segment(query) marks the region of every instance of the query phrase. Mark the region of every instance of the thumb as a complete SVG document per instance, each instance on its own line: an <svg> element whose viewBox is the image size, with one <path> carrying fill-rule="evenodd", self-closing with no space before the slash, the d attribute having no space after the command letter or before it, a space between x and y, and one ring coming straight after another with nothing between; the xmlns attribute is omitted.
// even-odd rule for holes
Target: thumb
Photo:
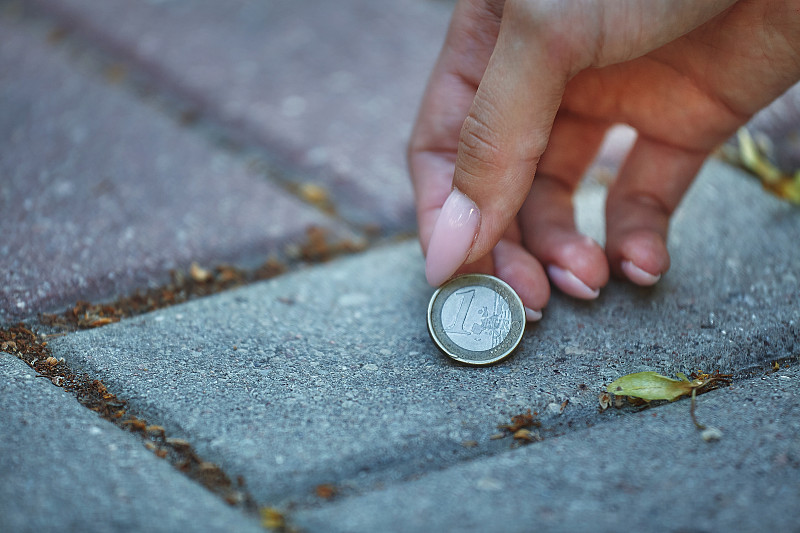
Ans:
<svg viewBox="0 0 800 533"><path fill-rule="evenodd" d="M516 2L506 2L497 42L460 133L452 191L445 203L432 231L426 257L426 275L433 286L444 282L463 264L479 260L494 248L521 207L530 189L538 162L546 147L553 122L571 71L570 65L555 53L559 48L559 43L547 41L552 33L530 26L530 18L514 13Z"/></svg>

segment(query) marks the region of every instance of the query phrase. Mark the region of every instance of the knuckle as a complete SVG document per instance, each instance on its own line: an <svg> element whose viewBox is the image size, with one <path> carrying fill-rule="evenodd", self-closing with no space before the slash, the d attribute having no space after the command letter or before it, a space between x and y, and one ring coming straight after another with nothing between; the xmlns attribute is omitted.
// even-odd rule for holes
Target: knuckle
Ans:
<svg viewBox="0 0 800 533"><path fill-rule="evenodd" d="M669 205L667 201L659 195L650 191L632 191L628 196L628 201L632 204L638 206L647 211L655 213L665 217L671 216L674 211L674 206Z"/></svg>
<svg viewBox="0 0 800 533"><path fill-rule="evenodd" d="M458 149L459 158L461 166L471 173L478 174L497 171L502 169L507 158L501 145L500 136L487 122L474 112L470 112L464 122L460 133Z"/></svg>
<svg viewBox="0 0 800 533"><path fill-rule="evenodd" d="M502 18L514 21L507 26L521 41L530 43L529 39L534 39L538 50L543 54L551 72L567 72L571 76L592 63L596 46L603 41L602 34L595 24L583 24L576 29L576 21L580 21L596 19L602 15L602 6L590 15L589 10L594 8L584 2L567 2L563 0L544 0L540 1L522 0L506 0Z"/></svg>

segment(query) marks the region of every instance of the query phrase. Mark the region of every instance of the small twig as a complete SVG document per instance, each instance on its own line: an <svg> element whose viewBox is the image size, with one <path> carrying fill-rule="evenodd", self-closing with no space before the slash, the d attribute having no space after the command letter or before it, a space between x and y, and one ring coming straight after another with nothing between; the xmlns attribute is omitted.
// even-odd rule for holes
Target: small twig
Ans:
<svg viewBox="0 0 800 533"><path fill-rule="evenodd" d="M698 430L702 430L707 429L705 425L699 423L697 419L695 414L696 400L696 388L693 388L692 391L691 400L690 413L692 420L694 424Z"/></svg>

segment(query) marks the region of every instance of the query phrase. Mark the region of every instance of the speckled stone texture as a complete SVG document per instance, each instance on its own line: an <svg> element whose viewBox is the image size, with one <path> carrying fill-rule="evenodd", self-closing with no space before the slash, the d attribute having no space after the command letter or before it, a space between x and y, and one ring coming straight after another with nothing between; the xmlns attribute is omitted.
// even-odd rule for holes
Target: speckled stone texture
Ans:
<svg viewBox="0 0 800 533"><path fill-rule="evenodd" d="M397 245L95 330L53 339L50 345L57 356L103 380L145 418L159 421L173 435L191 440L206 457L223 465L230 475L244 475L255 497L262 503L314 505L314 486L333 482L347 495L357 495L475 459L507 453L511 439L491 440L497 425L530 408L539 412L545 436L561 435L624 416L622 412L598 413L598 396L609 382L626 373L653 369L672 376L679 371L763 372L773 360L795 356L800 350L800 284L795 272L800 250L775 244L800 239L797 213L761 191L758 183L727 166L711 162L676 217L672 235L673 268L652 291L617 282L610 284L595 303L578 302L556 293L541 322L528 328L518 353L496 367L478 368L458 366L438 352L427 335L425 314L431 291L424 281L423 262L416 242ZM601 230L600 215L587 209L603 201L601 187L583 189L578 204L585 229ZM689 440L698 438L688 421L681 429ZM680 454L673 459L680 469Z"/></svg>
<svg viewBox="0 0 800 533"><path fill-rule="evenodd" d="M441 47L453 2L425 0L376 1L370 0L271 2L197 0L162 2L111 0L99 3L91 0L38 0L34 3L57 15L69 26L84 32L149 73L163 85L195 103L199 109L270 150L274 156L330 191L340 213L355 223L389 229L411 230L414 226L413 202L404 159L405 146L424 84Z"/></svg>
<svg viewBox="0 0 800 533"><path fill-rule="evenodd" d="M653 289L642 289L614 280L595 302L574 301L556 290L541 322L529 326L517 353L489 369L458 366L436 350L427 333L425 315L430 294L417 241L393 242L363 254L95 329L48 339L53 352L127 401L130 413L166 428L168 436L187 439L203 458L221 465L232 480L242 475L259 506L278 506L304 531L665 531L797 531L800 467L798 393L800 341L800 212L764 192L754 178L711 160L675 215L669 241L673 267ZM362 0L283 2L192 0L0 0L0 324L84 299L101 299L163 282L171 269L190 262L250 264L295 247L310 225L330 227L334 238L391 237L414 229L413 204L403 159L404 145L453 5L452 0ZM258 527L145 450L135 438L104 422L13 357L0 352L0 531L129 530L244 531ZM646 369L664 373L721 370L735 375L734 385L699 397L698 418L723 432L719 442L704 442L690 421L688 400L652 408L598 410L598 396L617 376ZM751 123L754 130L770 135L782 166L796 169L797 87ZM602 242L604 190L601 176L581 188L576 201L580 229ZM492 439L498 425L529 409L537 412L539 441L517 450L511 438ZM316 183L330 194L337 213L329 216L286 190L297 184ZM632 135L617 129L593 169L612 175ZM322 483L336 487L333 500L322 499L316 489Z"/></svg>
<svg viewBox="0 0 800 533"><path fill-rule="evenodd" d="M64 48L47 42L45 28L11 17L0 17L0 240L0 324L43 311L58 310L80 299L104 298L169 280L168 271L194 260L204 263L235 262L254 266L271 255L285 258L285 246L305 241L308 226L328 227L332 238L356 238L346 227L292 196L248 166L248 161L216 146L198 132L180 126L163 113L122 89L87 71Z"/></svg>
<svg viewBox="0 0 800 533"><path fill-rule="evenodd" d="M220 499L178 472L168 463L146 450L140 440L105 421L78 403L72 394L55 387L47 380L36 378L36 372L14 356L0 352L0 491L0 531L12 533L139 531L165 532L184 531L219 532L231 531L262 532L257 520L231 508Z"/></svg>
<svg viewBox="0 0 800 533"><path fill-rule="evenodd" d="M688 401L670 404L610 421L598 416L597 424L508 453L463 464L358 497L349 498L292 515L295 523L306 531L355 532L394 531L527 532L532 531L565 532L587 531L600 532L726 531L735 532L768 531L796 532L800 527L800 508L793 503L800 501L800 396L797 385L800 375L796 366L698 397L698 415L703 423L721 431L720 440L705 442L690 420Z"/></svg>

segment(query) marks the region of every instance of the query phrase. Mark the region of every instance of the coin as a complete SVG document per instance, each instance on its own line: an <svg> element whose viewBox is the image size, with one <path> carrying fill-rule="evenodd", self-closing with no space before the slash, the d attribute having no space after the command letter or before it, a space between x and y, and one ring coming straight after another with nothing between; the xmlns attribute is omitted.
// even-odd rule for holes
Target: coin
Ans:
<svg viewBox="0 0 800 533"><path fill-rule="evenodd" d="M499 361L511 354L521 341L526 323L524 307L519 297L509 285L495 277L482 274L468 274L457 277L440 287L432 296L428 310L428 329L435 344L452 359L471 365L488 365Z"/></svg>

